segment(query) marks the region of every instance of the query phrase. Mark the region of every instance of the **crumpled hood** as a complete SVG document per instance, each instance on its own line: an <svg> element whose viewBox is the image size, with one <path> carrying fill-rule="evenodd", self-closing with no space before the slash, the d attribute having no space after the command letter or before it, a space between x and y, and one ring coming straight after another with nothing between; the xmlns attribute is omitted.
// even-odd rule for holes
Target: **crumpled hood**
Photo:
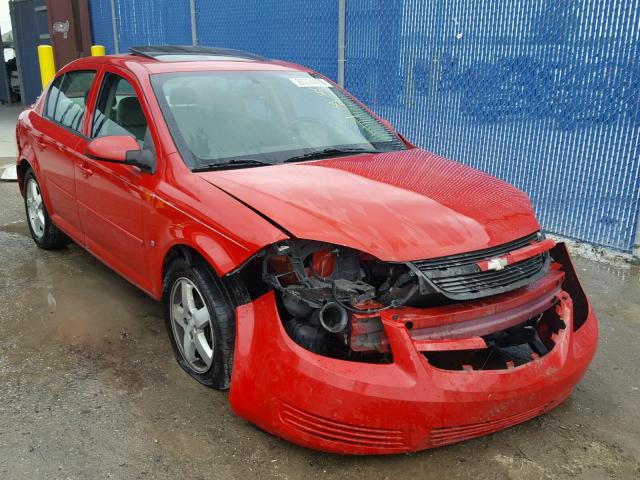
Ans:
<svg viewBox="0 0 640 480"><path fill-rule="evenodd" d="M263 167L198 173L204 180L222 189L267 217L298 238L318 240L347 246L369 253L382 260L403 261L432 258L487 248L520 238L538 230L539 226L527 196L513 186L472 168L418 149Z"/></svg>

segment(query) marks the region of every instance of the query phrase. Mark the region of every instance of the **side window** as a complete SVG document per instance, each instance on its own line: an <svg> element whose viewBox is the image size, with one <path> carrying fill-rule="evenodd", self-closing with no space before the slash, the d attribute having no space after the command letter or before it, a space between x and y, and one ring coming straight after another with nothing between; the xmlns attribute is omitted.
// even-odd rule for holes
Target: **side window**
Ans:
<svg viewBox="0 0 640 480"><path fill-rule="evenodd" d="M87 98L95 77L95 71L73 71L67 73L62 76L55 79L50 89L45 110L45 116L54 121L76 132L80 132L83 118L85 113L85 109Z"/></svg>
<svg viewBox="0 0 640 480"><path fill-rule="evenodd" d="M56 103L58 99L60 91L60 85L65 75L62 75L56 78L55 78L49 90L47 101L45 109L45 116L51 119L54 118Z"/></svg>
<svg viewBox="0 0 640 480"><path fill-rule="evenodd" d="M148 129L148 125L139 101L131 84L123 78L113 73L107 73L104 78L96 106L93 122L92 133L93 138L97 137L115 135L129 135L135 137L142 147L153 150Z"/></svg>

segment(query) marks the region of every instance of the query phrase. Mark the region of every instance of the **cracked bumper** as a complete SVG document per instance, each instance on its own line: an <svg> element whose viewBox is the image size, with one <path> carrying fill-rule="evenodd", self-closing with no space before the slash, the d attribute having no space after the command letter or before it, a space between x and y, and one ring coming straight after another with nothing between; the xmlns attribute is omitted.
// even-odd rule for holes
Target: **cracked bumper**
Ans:
<svg viewBox="0 0 640 480"><path fill-rule="evenodd" d="M366 454L398 453L431 448L491 433L525 421L552 409L564 400L583 376L596 350L597 338L597 322L588 302L576 309L571 297L565 293L558 312L567 325L557 336L554 348L546 355L519 367L502 370L453 371L437 369L429 364L403 324L383 319L394 360L393 364L368 364L332 359L309 352L296 344L288 337L279 318L273 292L237 309L237 335L230 401L235 412L263 429L292 442L306 447L339 453ZM580 327L574 332L574 314L581 311Z"/></svg>

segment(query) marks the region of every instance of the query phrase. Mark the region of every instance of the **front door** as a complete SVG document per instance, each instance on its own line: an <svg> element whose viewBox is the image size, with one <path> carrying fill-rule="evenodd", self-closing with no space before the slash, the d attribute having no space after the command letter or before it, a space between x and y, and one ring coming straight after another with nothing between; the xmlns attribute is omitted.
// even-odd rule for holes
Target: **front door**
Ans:
<svg viewBox="0 0 640 480"><path fill-rule="evenodd" d="M95 160L82 156L76 164L76 184L79 213L85 236L85 247L133 282L145 289L149 289L147 248L145 232L145 213L149 207L143 199L140 184L146 174L132 166ZM90 138L112 135L131 135L144 147L154 151L146 119L137 95L130 82L113 72L106 72L102 80L94 111Z"/></svg>

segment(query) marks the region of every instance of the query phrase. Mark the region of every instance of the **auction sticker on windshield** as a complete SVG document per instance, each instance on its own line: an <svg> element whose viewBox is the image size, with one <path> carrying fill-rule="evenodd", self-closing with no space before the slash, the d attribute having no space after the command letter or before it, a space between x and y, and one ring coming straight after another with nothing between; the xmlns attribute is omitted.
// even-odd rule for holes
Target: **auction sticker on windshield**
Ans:
<svg viewBox="0 0 640 480"><path fill-rule="evenodd" d="M301 87L310 87L314 88L321 87L331 87L330 83L322 79L318 78L301 78L289 78L296 86Z"/></svg>

